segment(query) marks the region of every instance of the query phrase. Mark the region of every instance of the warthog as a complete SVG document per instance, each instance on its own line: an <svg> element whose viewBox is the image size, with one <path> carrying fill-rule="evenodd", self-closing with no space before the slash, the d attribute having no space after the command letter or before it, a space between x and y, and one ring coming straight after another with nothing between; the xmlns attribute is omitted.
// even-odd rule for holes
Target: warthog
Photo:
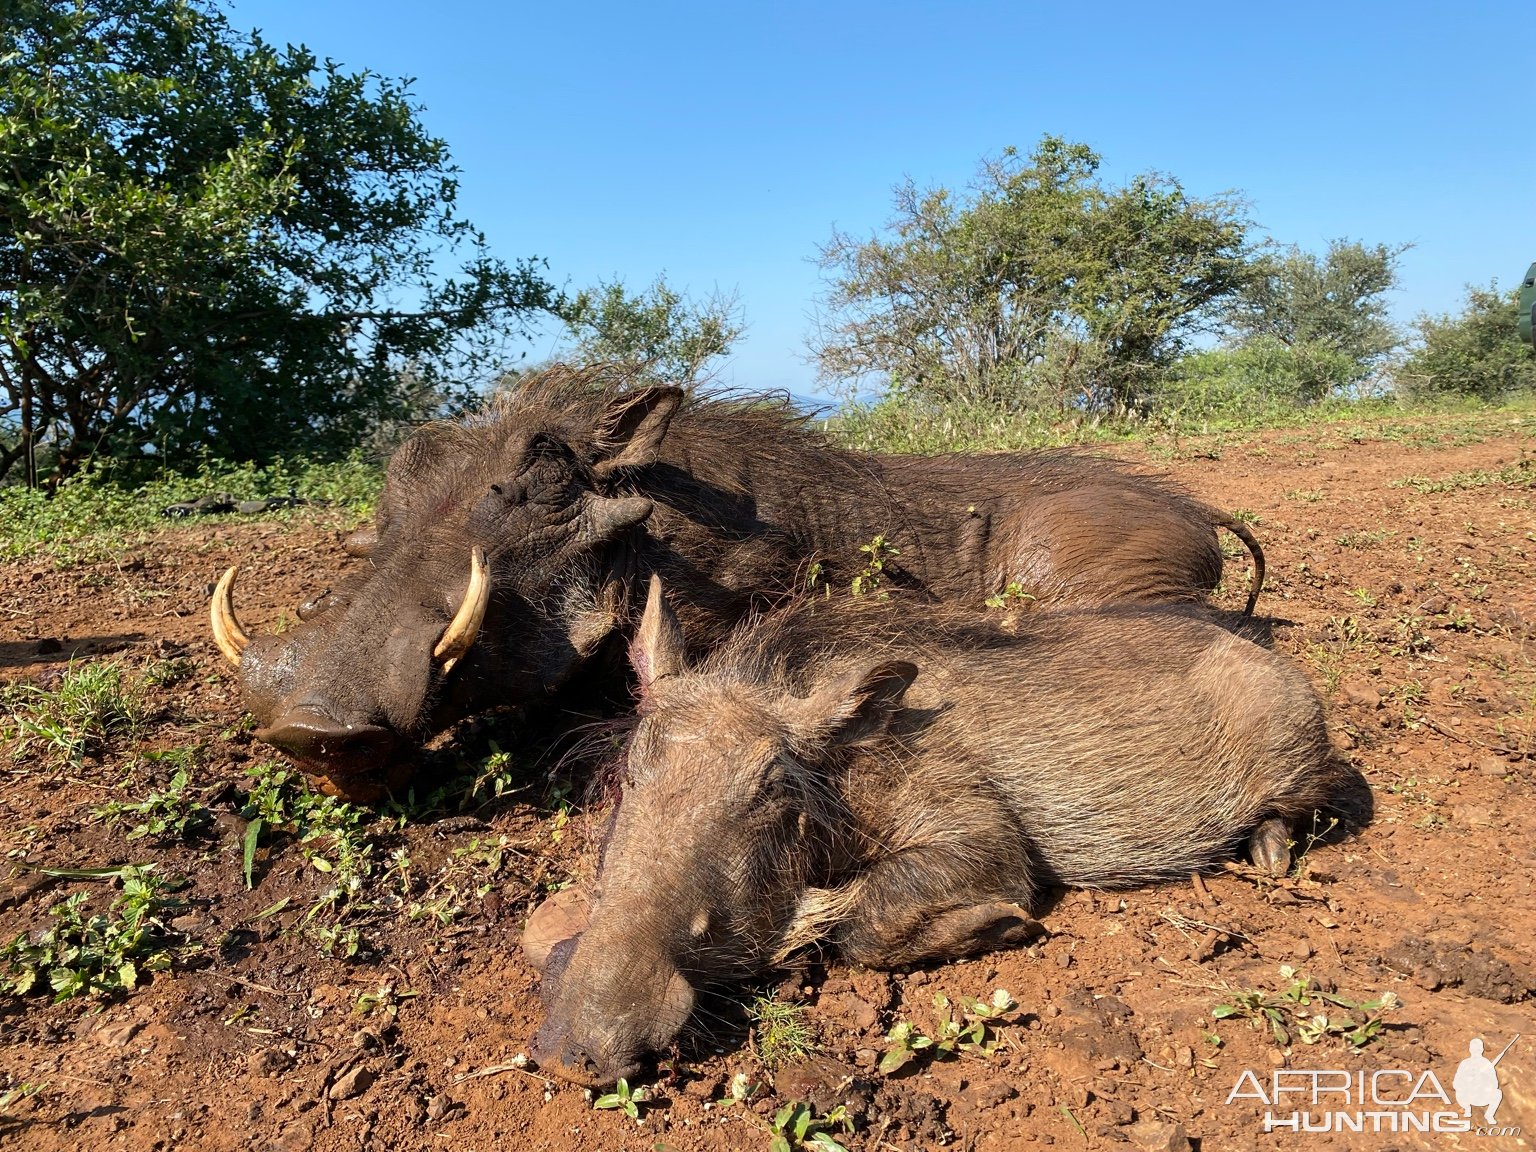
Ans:
<svg viewBox="0 0 1536 1152"><path fill-rule="evenodd" d="M1058 452L930 459L886 458L837 449L782 405L759 400L692 400L673 388L623 389L598 374L560 370L542 374L467 423L427 426L390 460L375 531L347 541L368 563L301 609L302 623L284 634L249 638L233 612L233 568L215 589L213 633L226 657L240 665L246 703L258 721L257 734L354 799L376 794L385 766L410 767L398 754L458 720L500 702L526 704L542 700L586 667L623 686L623 642L639 610L632 593L654 572L667 579L696 651L711 648L748 610L762 609L812 578L846 586L869 560L858 548L883 533L886 582L937 598L975 602L1013 586L1035 601L1062 604L1198 599L1218 582L1223 564L1214 526L1227 525L1253 548L1256 596L1263 560L1250 532L1169 483L1092 456Z"/></svg>
<svg viewBox="0 0 1536 1152"><path fill-rule="evenodd" d="M543 980L547 1016L533 1047L541 1068L591 1084L631 1075L645 1056L671 1045L689 1016L699 987L755 977L798 947L821 941L850 962L879 968L936 961L1015 943L1040 931L1030 918L1043 889L1057 886L1120 887L1179 877L1210 867L1247 843L1255 862L1278 871L1289 866L1288 840L1324 807L1349 804L1358 817L1369 811L1363 780L1330 746L1319 700L1302 675L1284 659L1191 613L1174 610L1108 609L1025 615L1015 634L908 604L793 607L739 633L690 672L678 623L654 586L634 647L642 694L614 821L606 839L590 921L577 939L556 948Z"/></svg>

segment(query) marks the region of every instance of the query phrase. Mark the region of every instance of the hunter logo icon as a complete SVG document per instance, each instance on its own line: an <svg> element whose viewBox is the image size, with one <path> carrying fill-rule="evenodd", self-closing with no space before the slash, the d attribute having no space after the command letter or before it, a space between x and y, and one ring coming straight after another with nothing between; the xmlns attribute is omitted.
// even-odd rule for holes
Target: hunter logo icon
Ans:
<svg viewBox="0 0 1536 1152"><path fill-rule="evenodd" d="M1497 1110L1503 1098L1496 1068L1498 1063L1520 1037L1518 1033L1491 1062L1483 1055L1484 1043L1480 1038L1473 1038L1469 1043L1469 1056L1459 1064L1453 1080L1453 1090L1457 1104L1462 1108L1464 1115L1470 1116L1474 1108L1483 1108L1485 1121L1490 1125L1495 1123Z"/></svg>

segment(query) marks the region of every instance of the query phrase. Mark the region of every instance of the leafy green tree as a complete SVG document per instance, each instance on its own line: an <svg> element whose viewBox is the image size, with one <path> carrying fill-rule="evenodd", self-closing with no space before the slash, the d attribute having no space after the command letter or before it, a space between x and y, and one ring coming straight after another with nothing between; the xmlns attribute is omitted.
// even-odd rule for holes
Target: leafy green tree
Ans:
<svg viewBox="0 0 1536 1152"><path fill-rule="evenodd" d="M1468 285L1465 304L1460 314L1422 315L1414 322L1418 343L1397 375L1406 392L1414 396L1457 394L1493 399L1514 391L1536 388L1536 357L1519 336L1518 288L1504 293L1492 282L1486 289Z"/></svg>
<svg viewBox="0 0 1536 1152"><path fill-rule="evenodd" d="M1409 245L1368 245L1342 239L1332 241L1322 257L1293 246L1255 258L1249 278L1234 300L1229 319L1241 342L1273 342L1291 350L1290 363L1298 370L1294 378L1298 400L1311 401L1366 378L1402 343L1402 335L1388 317L1385 295L1398 285L1398 261Z"/></svg>
<svg viewBox="0 0 1536 1152"><path fill-rule="evenodd" d="M179 458L201 448L239 459L340 450L398 409L403 368L454 394L495 370L509 335L555 295L532 261L506 264L489 255L483 236L455 212L456 174L444 142L426 133L407 84L319 61L303 47L280 50L234 30L214 0L6 0L0 26L0 478L19 466L32 483L41 457L60 479L97 454Z"/></svg>
<svg viewBox="0 0 1536 1152"><path fill-rule="evenodd" d="M726 355L745 331L737 299L716 294L697 304L668 286L664 277L659 277L646 291L631 295L618 279L581 292L562 305L559 313L574 341L573 358L589 361L609 361L628 365L642 377L691 387L709 374L712 362Z"/></svg>
<svg viewBox="0 0 1536 1152"><path fill-rule="evenodd" d="M864 241L838 231L818 254L827 285L811 350L824 380L849 381L878 375L897 389L940 401L1028 406L1048 401L1097 408L1132 403L1149 375L1175 359L1192 335L1208 329L1245 276L1247 222L1242 201L1232 194L1193 199L1171 177L1148 173L1119 188L1107 187L1098 174L1100 157L1085 145L1047 136L1027 159L1011 149L982 166L967 195L940 188L922 191L909 181L896 189L896 212L884 231Z"/></svg>

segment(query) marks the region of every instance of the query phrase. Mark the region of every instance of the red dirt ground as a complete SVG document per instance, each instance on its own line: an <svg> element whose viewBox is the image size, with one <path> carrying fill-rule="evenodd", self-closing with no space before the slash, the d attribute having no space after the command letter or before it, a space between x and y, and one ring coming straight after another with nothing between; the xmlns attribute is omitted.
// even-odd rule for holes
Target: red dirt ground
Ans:
<svg viewBox="0 0 1536 1152"><path fill-rule="evenodd" d="M526 911L575 867L587 821L562 817L543 768L517 774L512 794L443 818L375 822L376 906L357 913L366 946L356 959L328 958L300 931L302 910L327 884L290 842L262 850L252 892L242 880L237 790L262 751L243 734L236 684L205 634L204 609L213 578L235 559L245 564L239 601L246 624L267 629L346 567L340 522L210 523L169 529L126 546L115 560L58 569L42 558L0 565L0 678L54 684L69 660L116 659L134 673L156 660L189 659L182 682L148 690L151 715L142 733L72 767L30 757L0 768L0 942L47 926L49 908L76 890L104 909L109 885L28 871L150 862L189 881L174 927L203 949L123 998L51 1005L45 996L0 997L0 1086L43 1086L0 1110L0 1147L60 1149L767 1149L774 1112L787 1099L848 1103L858 1128L837 1136L849 1149L1171 1148L1527 1148L1536 1132L1536 893L1536 513L1536 419L1493 415L1333 426L1118 451L1169 471L1210 502L1255 514L1271 567L1260 611L1272 619L1276 647L1301 662L1327 700L1334 732L1372 782L1376 820L1356 835L1311 850L1298 877L1269 882L1236 865L1206 884L1066 895L1042 916L1050 935L1033 948L896 975L811 965L779 988L802 1003L822 1054L806 1064L766 1070L745 1028L719 1031L664 1075L639 1124L517 1064L540 1017L533 976L516 945ZM1298 1093L1269 1109L1252 1094L1286 1070L1408 1071L1433 1073L1446 1092L1473 1036L1494 1052L1523 1032L1497 1069L1505 1092L1497 1122L1525 1135L1263 1133L1264 1112L1329 1114L1359 1105ZM1246 990L1283 993L1287 964L1354 1003L1393 993L1401 1002L1377 1037L1357 1050L1333 1034L1308 1045L1291 1015L1289 1044L1240 1015L1218 1021L1212 1010ZM1005 987L1020 1004L993 1055L917 1061L890 1078L874 1070L895 1020L935 1028L934 992L984 997ZM217 819L210 835L184 844L137 840L91 815L94 807L164 787L172 769L140 757L146 750L201 746L196 782ZM447 892L461 897L462 913L446 924L401 909ZM764 1088L747 1107L719 1102L737 1071ZM413 860L407 884L382 877L389 853L403 845ZM485 734L462 736L468 761L486 756ZM1402 1097L1407 1080L1384 1078L1379 1097ZM362 1012L358 996L387 989L384 1003ZM1421 1096L1414 1110L1458 1111ZM1223 603L1238 602L1236 564ZM1317 1004L1335 1023L1349 1010Z"/></svg>

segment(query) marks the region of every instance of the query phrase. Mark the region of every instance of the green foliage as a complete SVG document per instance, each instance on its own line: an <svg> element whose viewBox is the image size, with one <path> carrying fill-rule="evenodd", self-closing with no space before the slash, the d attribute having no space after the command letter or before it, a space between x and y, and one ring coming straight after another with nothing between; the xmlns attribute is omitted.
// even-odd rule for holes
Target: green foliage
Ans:
<svg viewBox="0 0 1536 1152"><path fill-rule="evenodd" d="M640 1117L640 1106L648 1100L649 1096L645 1086L631 1087L624 1078L619 1078L616 1083L614 1091L596 1098L593 1102L594 1109L619 1110L638 1122Z"/></svg>
<svg viewBox="0 0 1536 1152"><path fill-rule="evenodd" d="M266 761L246 771L252 782L240 814L248 822L242 845L246 887L253 887L255 855L262 840L280 832L293 840L311 867L330 878L331 883L307 909L301 922L326 954L356 955L362 944L359 928L342 921L359 901L374 871L373 845L364 832L370 813L335 797L314 793L301 775Z"/></svg>
<svg viewBox="0 0 1536 1152"><path fill-rule="evenodd" d="M854 1126L844 1106L838 1105L825 1115L819 1115L807 1104L797 1101L791 1101L780 1108L772 1118L769 1152L794 1152L799 1149L815 1149L824 1152L848 1152L845 1146L830 1134L838 1128L851 1133Z"/></svg>
<svg viewBox="0 0 1536 1152"><path fill-rule="evenodd" d="M0 691L0 705L8 712L7 734L16 740L15 754L22 757L39 745L52 759L77 763L88 755L98 755L112 737L136 733L143 720L144 711L138 688L124 683L123 666L113 661L69 665L56 689L49 690L32 684L15 684Z"/></svg>
<svg viewBox="0 0 1536 1152"><path fill-rule="evenodd" d="M996 1049L999 1039L994 1027L1018 1007L1006 990L997 989L988 1002L962 996L960 1007L956 1009L947 997L941 994L935 996L934 1002L938 1017L938 1026L934 1035L922 1033L906 1020L898 1021L887 1035L888 1047L878 1066L880 1072L888 1075L900 1069L924 1053L933 1056L950 1056L961 1051L972 1051L988 1056Z"/></svg>
<svg viewBox="0 0 1536 1152"><path fill-rule="evenodd" d="M1258 421L1301 411L1302 406L1343 390L1361 375L1362 366L1352 355L1317 342L1288 344L1269 334L1253 336L1237 346L1198 351L1183 358L1150 386L1149 399L1153 410L1176 421L1220 419Z"/></svg>
<svg viewBox="0 0 1536 1152"><path fill-rule="evenodd" d="M280 49L234 30L217 0L13 0L0 23L0 151L7 159L0 199L0 357L0 477L17 468L25 481L65 477L99 454L185 460L200 448L240 459L346 449L428 390L449 401L502 365L504 337L555 297L531 262L510 266L491 257L482 235L456 213L457 175L444 142L426 133L408 83L344 69L300 46Z"/></svg>
<svg viewBox="0 0 1536 1152"><path fill-rule="evenodd" d="M984 604L987 608L1004 609L1017 604L1026 605L1036 599L1033 595L1027 592L1021 584L1015 581L1009 581L1002 592L990 596L985 599Z"/></svg>
<svg viewBox="0 0 1536 1152"><path fill-rule="evenodd" d="M1461 394L1492 399L1536 387L1536 357L1519 335L1518 289L1501 293L1494 283L1485 288L1468 286L1464 308L1459 314L1423 315L1414 321L1419 343L1397 374L1403 389L1414 398Z"/></svg>
<svg viewBox="0 0 1536 1152"><path fill-rule="evenodd" d="M631 296L621 281L602 283L561 304L558 312L575 342L574 358L583 361L608 361L629 365L640 378L690 387L707 375L710 363L728 354L745 330L737 300L716 294L698 305L668 286L664 277L659 277L647 290Z"/></svg>
<svg viewBox="0 0 1536 1152"><path fill-rule="evenodd" d="M1251 1020L1255 1028L1268 1029L1278 1044L1289 1045L1294 1037L1309 1045L1317 1043L1328 1036L1338 1036L1354 1048L1364 1047L1379 1035L1384 1026L1384 1018L1401 1004L1391 991L1371 1001L1357 1002L1323 990L1316 981L1283 965L1279 973L1285 986L1278 992L1259 990L1235 991L1211 1012L1216 1019L1242 1017Z"/></svg>
<svg viewBox="0 0 1536 1152"><path fill-rule="evenodd" d="M771 1069L809 1054L817 1050L814 1034L806 1019L804 1007L761 995L754 998L747 1010L752 1029L754 1049L764 1065Z"/></svg>
<svg viewBox="0 0 1536 1152"><path fill-rule="evenodd" d="M338 507L353 519L370 513L382 480L382 469L355 455L336 463L276 460L269 465L233 464L207 458L186 472L162 472L150 478L137 477L126 463L88 467L60 483L52 493L15 486L0 486L0 559L40 552L66 562L119 554L125 535L165 528L161 510L176 502L211 493L227 493L241 500L293 495L301 499ZM287 518L302 513L302 508L260 514L260 519Z"/></svg>
<svg viewBox="0 0 1536 1152"><path fill-rule="evenodd" d="M1217 306L1242 284L1247 253L1241 202L1226 193L1204 200L1189 198L1176 180L1155 174L1138 175L1122 188L1109 188L1097 174L1101 158L1086 146L1046 135L1027 160L1010 148L995 162L984 163L968 197L939 188L920 192L910 181L896 189L896 213L884 233L863 241L839 232L819 251L827 281L822 320L811 346L823 378L838 382L880 377L890 388L939 402L976 403L1003 407L1101 410L1130 407L1156 370L1177 357L1189 337L1212 323Z"/></svg>
<svg viewBox="0 0 1536 1152"><path fill-rule="evenodd" d="M137 817L139 822L126 834L129 841L148 837L160 840L181 840L190 839L208 828L213 822L212 812L201 805L198 795L191 790L189 768L179 767L164 791L152 792L141 802L112 801L94 810L94 815L108 822L114 823L126 817Z"/></svg>
<svg viewBox="0 0 1536 1152"><path fill-rule="evenodd" d="M1525 487L1536 486L1536 459L1522 457L1521 459L1495 471L1481 470L1454 473L1442 479L1416 476L1388 482L1391 488L1411 488L1418 494L1433 494L1498 485Z"/></svg>
<svg viewBox="0 0 1536 1152"><path fill-rule="evenodd" d="M865 556L864 570L854 576L851 582L851 593L855 596L871 595L879 599L888 599L888 593L882 589L886 564L892 559L900 555L900 550L889 544L883 534L878 534L869 542L859 546L859 552Z"/></svg>
<svg viewBox="0 0 1536 1152"><path fill-rule="evenodd" d="M1229 322L1241 338L1240 348L1258 343L1284 374L1284 383L1291 399L1309 403L1362 380L1401 343L1401 335L1389 319L1385 294L1397 286L1399 259L1408 246L1367 245L1343 239L1331 241L1323 257L1293 246L1256 257L1229 314Z"/></svg>
<svg viewBox="0 0 1536 1152"><path fill-rule="evenodd" d="M112 874L122 882L122 891L106 913L86 915L87 894L78 892L49 910L55 924L32 940L23 932L0 951L0 962L6 966L0 984L5 990L21 997L46 984L53 991L55 1002L87 994L102 996L135 989L143 973L167 970L179 951L160 917L182 905L161 895L167 886L147 868L128 866Z"/></svg>

